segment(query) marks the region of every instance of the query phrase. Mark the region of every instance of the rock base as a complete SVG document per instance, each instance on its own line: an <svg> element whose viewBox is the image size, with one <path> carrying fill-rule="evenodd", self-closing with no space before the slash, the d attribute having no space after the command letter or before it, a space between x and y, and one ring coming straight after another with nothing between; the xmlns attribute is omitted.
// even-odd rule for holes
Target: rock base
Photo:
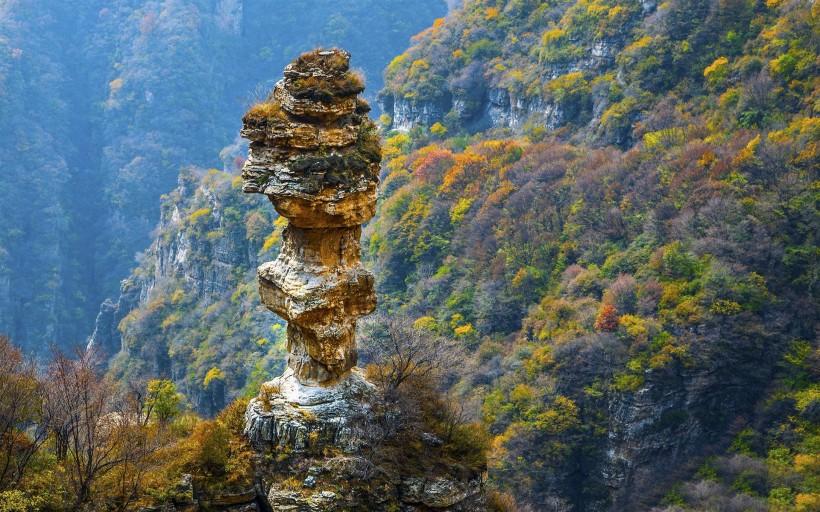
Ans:
<svg viewBox="0 0 820 512"><path fill-rule="evenodd" d="M300 512L385 511L419 512L424 511L475 512L488 510L484 493L484 481L480 475L461 480L444 476L401 478L384 471L363 457L355 456L341 456L319 461L314 459L300 478L274 482L268 491L267 498L272 510Z"/></svg>
<svg viewBox="0 0 820 512"><path fill-rule="evenodd" d="M400 461L383 459L375 445L384 440L378 419L382 413L376 387L366 380L359 369L355 368L332 386L306 385L299 382L290 368L285 374L263 385L260 396L252 400L247 408L245 432L257 453L257 490L259 499L266 500L273 511L311 512L342 511L486 511L483 473L467 471L461 467L431 464L436 467L411 469Z"/></svg>
<svg viewBox="0 0 820 512"><path fill-rule="evenodd" d="M330 448L334 448L344 453L354 453L361 450L373 436L375 427L367 422L376 401L376 391L373 385L366 380L358 369L354 369L331 386L305 385L297 380L292 369L288 368L283 375L263 385L259 396L251 401L247 409L245 433L256 450L274 450L301 453Z"/></svg>

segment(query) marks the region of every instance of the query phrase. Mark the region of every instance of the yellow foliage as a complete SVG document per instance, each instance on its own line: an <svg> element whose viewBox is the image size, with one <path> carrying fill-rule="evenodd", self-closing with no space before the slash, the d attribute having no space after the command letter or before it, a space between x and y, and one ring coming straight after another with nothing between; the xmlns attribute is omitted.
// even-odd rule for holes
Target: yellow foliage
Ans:
<svg viewBox="0 0 820 512"><path fill-rule="evenodd" d="M643 36L626 47L624 51L630 53L638 51L643 49L647 47L652 43L653 39L651 36Z"/></svg>
<svg viewBox="0 0 820 512"><path fill-rule="evenodd" d="M393 58L389 64L386 71L388 77L397 73L399 69L403 67L408 58L408 53L403 53Z"/></svg>
<svg viewBox="0 0 820 512"><path fill-rule="evenodd" d="M630 337L638 341L647 341L649 331L645 320L638 316L632 315L624 315L619 318L619 323Z"/></svg>
<svg viewBox="0 0 820 512"><path fill-rule="evenodd" d="M535 399L536 395L535 389L528 385L521 382L512 389L509 396L510 400L518 406L521 407L528 405L531 401Z"/></svg>
<svg viewBox="0 0 820 512"><path fill-rule="evenodd" d="M734 165L741 165L748 162L752 161L755 157L756 153L761 141L761 137L759 133L754 138L750 140L744 148L737 155L734 160Z"/></svg>
<svg viewBox="0 0 820 512"><path fill-rule="evenodd" d="M820 494L814 493L799 493L795 499L795 510L798 512L817 512L820 508Z"/></svg>
<svg viewBox="0 0 820 512"><path fill-rule="evenodd" d="M729 61L726 57L719 57L703 70L703 75L710 84L716 85L723 81L727 74Z"/></svg>
<svg viewBox="0 0 820 512"><path fill-rule="evenodd" d="M275 244L279 243L281 236L279 230L274 230L265 240L262 247L262 251L269 251Z"/></svg>
<svg viewBox="0 0 820 512"><path fill-rule="evenodd" d="M794 466L796 471L803 473L812 472L812 473L820 471L820 455L816 454L796 454L794 458Z"/></svg>
<svg viewBox="0 0 820 512"><path fill-rule="evenodd" d="M412 62L410 67L409 74L412 77L416 77L425 71L429 70L430 66L428 62L424 59L418 59Z"/></svg>
<svg viewBox="0 0 820 512"><path fill-rule="evenodd" d="M170 299L172 304L177 304L181 302L184 298L185 294L183 289L177 289L171 294Z"/></svg>
<svg viewBox="0 0 820 512"><path fill-rule="evenodd" d="M433 331L437 329L437 322L435 318L431 316L422 316L415 320L413 324L413 328L418 330L422 330Z"/></svg>
<svg viewBox="0 0 820 512"><path fill-rule="evenodd" d="M201 208L193 212L189 215L188 219L191 224L197 223L199 220L204 218L210 215L212 211L210 208L204 207L206 208Z"/></svg>
<svg viewBox="0 0 820 512"><path fill-rule="evenodd" d="M805 389L795 394L796 406L798 410L803 411L815 401L820 401L820 384L814 384Z"/></svg>
<svg viewBox="0 0 820 512"><path fill-rule="evenodd" d="M207 388L210 384L216 380L220 380L224 381L225 376L223 371L217 367L213 367L207 372L202 384Z"/></svg>
<svg viewBox="0 0 820 512"><path fill-rule="evenodd" d="M383 156L386 161L407 152L409 148L411 140L409 135L404 133L399 133L386 139L383 149Z"/></svg>
<svg viewBox="0 0 820 512"><path fill-rule="evenodd" d="M550 434L558 434L576 426L580 423L578 417L578 409L574 401L564 396L560 395L554 399L553 404L548 410L537 415L535 419L535 427Z"/></svg>
<svg viewBox="0 0 820 512"><path fill-rule="evenodd" d="M554 357L552 347L548 345L541 345L536 348L528 359L524 363L524 367L529 377L533 377L542 372L554 363Z"/></svg>
<svg viewBox="0 0 820 512"><path fill-rule="evenodd" d="M685 133L683 129L679 127L674 127L645 133L643 139L644 144L647 149L653 149L661 147L673 147L682 144L685 140Z"/></svg>
<svg viewBox="0 0 820 512"><path fill-rule="evenodd" d="M654 369L662 368L673 361L673 359L683 357L686 353L686 346L678 346L671 344L667 344L657 353L650 358L649 362L649 366Z"/></svg>
<svg viewBox="0 0 820 512"><path fill-rule="evenodd" d="M447 133L447 129L442 123L438 122L435 122L430 128L430 132L434 135L440 137L446 134Z"/></svg>
<svg viewBox="0 0 820 512"><path fill-rule="evenodd" d="M497 18L500 14L500 9L496 7L488 7L485 11L485 18L488 20L492 20Z"/></svg>
<svg viewBox="0 0 820 512"><path fill-rule="evenodd" d="M464 218L466 214L469 210L473 203L473 198L463 197L458 200L453 206L450 211L450 219L452 224L459 224Z"/></svg>
<svg viewBox="0 0 820 512"><path fill-rule="evenodd" d="M566 33L565 31L559 28L552 28L544 32L541 37L541 43L544 47L552 44L560 40L565 37Z"/></svg>
<svg viewBox="0 0 820 512"><path fill-rule="evenodd" d="M475 329L471 323L469 323L459 326L454 329L454 332L457 337L464 337L469 336L475 333Z"/></svg>
<svg viewBox="0 0 820 512"><path fill-rule="evenodd" d="M608 10L607 16L610 20L614 20L619 17L623 16L627 12L623 7L618 5L613 7Z"/></svg>
<svg viewBox="0 0 820 512"><path fill-rule="evenodd" d="M161 323L161 329L166 330L174 325L181 319L181 315L175 312L165 317Z"/></svg>

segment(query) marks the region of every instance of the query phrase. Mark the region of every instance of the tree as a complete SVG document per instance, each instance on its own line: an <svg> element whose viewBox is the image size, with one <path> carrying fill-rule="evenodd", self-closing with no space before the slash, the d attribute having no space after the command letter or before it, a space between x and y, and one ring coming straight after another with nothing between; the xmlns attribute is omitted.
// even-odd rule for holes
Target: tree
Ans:
<svg viewBox="0 0 820 512"><path fill-rule="evenodd" d="M176 386L171 380L163 379L155 379L149 381L147 385L146 407L150 414L155 413L157 418L160 423L165 424L179 413L181 400L180 394L177 391Z"/></svg>
<svg viewBox="0 0 820 512"><path fill-rule="evenodd" d="M32 458L46 438L47 431L43 421L41 394L41 385L37 378L34 363L24 360L21 353L6 337L0 336L0 491L16 487L20 482Z"/></svg>
<svg viewBox="0 0 820 512"><path fill-rule="evenodd" d="M404 315L394 315L389 317L381 316L375 319L373 323L374 327L365 340L365 354L368 358L368 374L380 388L387 400L395 399L401 387L408 382L439 378L445 370L454 368L460 360L461 350L456 343L432 332L414 328L412 320Z"/></svg>
<svg viewBox="0 0 820 512"><path fill-rule="evenodd" d="M134 407L139 401L122 399L117 393L117 387L110 381L100 376L95 355L92 351L79 351L75 360L56 352L45 379L44 407L49 428L54 433L58 459L63 462L70 487L74 494L73 511L93 508L96 484L102 479L113 475L115 482L107 482L106 489L116 485L116 492L108 494L108 498L115 498L115 508L122 510L137 497L141 478L145 471L148 456L157 449L158 439L151 436L141 421L141 411Z"/></svg>
<svg viewBox="0 0 820 512"><path fill-rule="evenodd" d="M603 332L614 332L618 326L618 314L616 308L610 304L604 304L601 308L596 318L594 326L596 330Z"/></svg>

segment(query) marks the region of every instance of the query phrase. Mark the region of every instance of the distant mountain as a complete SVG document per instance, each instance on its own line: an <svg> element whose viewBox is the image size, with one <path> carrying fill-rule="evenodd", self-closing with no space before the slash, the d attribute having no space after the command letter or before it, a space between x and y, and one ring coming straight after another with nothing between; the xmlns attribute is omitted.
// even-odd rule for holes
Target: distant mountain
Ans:
<svg viewBox="0 0 820 512"><path fill-rule="evenodd" d="M393 55L405 48L410 36L447 11L443 0L378 2L313 0L295 3L266 0L212 0L116 1L84 0L69 3L38 0L14 0L0 5L0 163L4 172L0 185L0 330L29 352L46 353L51 343L66 347L86 341L100 302L117 294L119 283L134 265L134 256L150 244L150 234L158 220L159 195L172 191L180 168L190 165L223 167L219 151L234 142L244 109L270 87L274 74L295 54L318 45L342 45L354 52L354 66L361 67L374 92L381 86L382 69Z"/></svg>

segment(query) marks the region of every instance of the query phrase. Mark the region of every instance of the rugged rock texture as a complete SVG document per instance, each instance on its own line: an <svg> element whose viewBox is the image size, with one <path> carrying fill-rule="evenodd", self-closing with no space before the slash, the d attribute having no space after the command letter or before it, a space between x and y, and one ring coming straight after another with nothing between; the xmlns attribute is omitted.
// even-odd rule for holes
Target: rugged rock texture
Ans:
<svg viewBox="0 0 820 512"><path fill-rule="evenodd" d="M528 123L553 131L565 125L571 117L557 101L542 94L513 89L489 82L483 77L462 78L453 76L437 98L428 98L415 96L407 97L396 90L398 84L389 83L379 96L379 102L382 110L391 117L391 129L407 132L417 127L429 127L435 123L448 121L469 132L477 132L493 128L508 128L520 133ZM580 56L563 63L550 66L542 73L541 80L545 83L572 72L603 73L615 67L615 57L627 42L627 37L617 36L590 42ZM592 108L593 116L598 119L610 100L603 95L594 95Z"/></svg>
<svg viewBox="0 0 820 512"><path fill-rule="evenodd" d="M259 397L250 404L246 414L246 434L254 446L261 449L273 447L298 453L310 451L321 451L322 446L334 446L346 453L356 453L360 448L363 440L372 436L370 432L360 431L374 428L367 425L367 417L372 416L370 400L374 394L373 386L356 370L350 372L332 387L304 386L296 379L292 369L287 369L285 374L266 384L261 391Z"/></svg>
<svg viewBox="0 0 820 512"><path fill-rule="evenodd" d="M242 136L251 140L249 157L243 169L244 191L262 193L268 196L277 211L289 220L278 259L258 267L261 300L267 307L288 321L288 363L295 378L303 383L322 384L339 380L356 364L355 327L357 318L373 311L376 305L372 275L361 266L359 250L360 225L374 216L380 157L380 147L374 124L365 116L370 107L356 96L364 90L362 79L349 70L349 54L339 50L306 53L285 69L285 78L277 84L266 102L252 108L244 118Z"/></svg>
<svg viewBox="0 0 820 512"><path fill-rule="evenodd" d="M288 223L283 233L281 250L277 260L260 265L257 273L262 304L288 321L288 367L282 376L263 384L259 396L250 402L245 415L245 432L257 452L257 491L274 510L311 512L361 510L484 510L484 475L455 464L431 464L429 468L408 469L379 453L379 446L389 438L384 425L386 410L377 390L357 368L356 319L375 310L374 277L360 264L360 226L374 215L381 150L374 124L366 116L369 106L356 96L364 90L361 79L349 70L349 53L339 50L309 52L290 64L266 102L252 108L244 118L243 136L251 140L250 155L243 168L244 192L265 194Z"/></svg>
<svg viewBox="0 0 820 512"><path fill-rule="evenodd" d="M200 172L192 169L181 172L178 184L168 201L163 203L156 237L144 255L142 268L121 282L119 296L116 301L109 299L103 302L97 315L94 330L88 341L88 346L101 351L107 358L129 350L128 344L123 343L120 323L129 313L147 305L153 297L154 288L172 279L181 280L192 293L199 297L216 297L232 290L234 284L230 273L238 267L251 267L258 262L243 233L228 230L227 236L203 241L196 233L186 228L188 214L183 210L188 206L182 200L197 195L209 213L209 219L215 229L225 228L225 206L215 191L205 186L198 186L196 174Z"/></svg>

